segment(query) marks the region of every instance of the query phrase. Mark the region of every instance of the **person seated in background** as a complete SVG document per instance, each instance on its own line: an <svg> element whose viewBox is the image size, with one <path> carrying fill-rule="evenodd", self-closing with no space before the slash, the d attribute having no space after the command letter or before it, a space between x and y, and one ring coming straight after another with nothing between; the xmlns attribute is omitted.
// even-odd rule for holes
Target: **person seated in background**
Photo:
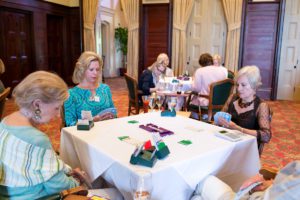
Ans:
<svg viewBox="0 0 300 200"><path fill-rule="evenodd" d="M77 62L73 74L73 82L78 85L70 89L69 90L69 98L65 101L64 105L65 119L66 126L72 126L77 124L78 119L82 119L82 111L90 111L94 121L99 121L114 118L117 116L117 113L112 100L112 95L109 86L100 82L101 75L102 71L101 69L103 65L102 59L95 53L90 51L87 51L82 53Z"/></svg>
<svg viewBox="0 0 300 200"><path fill-rule="evenodd" d="M2 60L0 58L0 74L3 74L5 71L5 66ZM2 81L0 79L0 93L2 93L5 89L5 87Z"/></svg>
<svg viewBox="0 0 300 200"><path fill-rule="evenodd" d="M166 68L166 70L164 74L163 75L163 76L168 77L174 77L174 74L172 69L168 67L169 63L169 58L167 54L163 53L162 53L158 55L157 60L156 62L165 66Z"/></svg>
<svg viewBox="0 0 300 200"><path fill-rule="evenodd" d="M46 134L35 128L39 124L43 124L60 115L60 109L64 101L68 96L67 86L63 80L55 74L43 71L38 71L29 75L15 87L12 94L19 109L19 110L7 116L1 121L0 126L0 199L35 199L52 194L58 193L63 190L78 186L80 183L71 176L77 174L70 167L60 160L53 149L49 139Z"/></svg>
<svg viewBox="0 0 300 200"><path fill-rule="evenodd" d="M165 75L167 66L161 61L160 63L157 61L156 61L149 67L143 71L140 77L138 82L138 86L139 90L142 90L144 96L145 95L149 95L153 92L157 91L158 90L157 86L159 82L160 77Z"/></svg>
<svg viewBox="0 0 300 200"><path fill-rule="evenodd" d="M213 60L212 56L208 53L205 53L201 55L199 59L199 63L201 67L196 70L194 76L192 90L197 92L200 94L205 95L209 95L210 89L210 84L214 82L220 81L226 79L227 77L228 72L226 68L222 67L218 67L213 65ZM191 104L198 106L207 106L209 102L207 98L200 97L196 96L195 95L191 101Z"/></svg>
<svg viewBox="0 0 300 200"><path fill-rule="evenodd" d="M245 66L239 70L236 79L236 83L237 93L230 96L227 101L222 110L224 112L228 112L231 116L231 121L227 121L222 117L218 118L218 125L231 129L239 131L246 134L256 136L260 155L262 152L264 143L268 143L270 140L272 135L271 132L271 124L270 109L267 103L260 99L256 94L256 92L259 86L262 85L260 71L257 66Z"/></svg>
<svg viewBox="0 0 300 200"><path fill-rule="evenodd" d="M278 199L283 200L287 199L292 200L298 200L300 195L300 161L293 161L280 170L277 174L274 180L265 180L262 175L259 174L252 177L244 182L237 193L234 193L230 187L225 183L216 177L212 176L209 176L198 184L196 189L191 199L192 200L215 200L219 199L226 200L240 199L247 200L274 200Z"/></svg>
<svg viewBox="0 0 300 200"><path fill-rule="evenodd" d="M214 54L213 57L213 65L216 66L222 66L222 59L220 55L216 54Z"/></svg>

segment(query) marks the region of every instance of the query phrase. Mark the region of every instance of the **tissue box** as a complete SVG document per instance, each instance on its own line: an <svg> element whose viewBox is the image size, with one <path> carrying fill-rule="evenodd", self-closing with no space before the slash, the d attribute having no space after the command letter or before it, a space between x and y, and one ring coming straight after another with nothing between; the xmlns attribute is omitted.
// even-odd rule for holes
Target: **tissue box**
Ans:
<svg viewBox="0 0 300 200"><path fill-rule="evenodd" d="M89 124L77 124L77 130L89 130L94 126L94 122L93 121L89 121Z"/></svg>

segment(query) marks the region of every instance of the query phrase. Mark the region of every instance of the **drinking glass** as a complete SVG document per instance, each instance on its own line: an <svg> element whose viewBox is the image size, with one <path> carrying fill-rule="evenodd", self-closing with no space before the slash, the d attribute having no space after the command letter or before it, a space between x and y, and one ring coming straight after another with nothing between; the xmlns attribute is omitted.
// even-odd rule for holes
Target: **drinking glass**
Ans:
<svg viewBox="0 0 300 200"><path fill-rule="evenodd" d="M143 107L144 113L147 113L148 112L149 100L149 96L147 95L143 95L145 96L142 96L143 103Z"/></svg>
<svg viewBox="0 0 300 200"><path fill-rule="evenodd" d="M162 103L163 105L164 97L162 96L157 96L156 103L156 104L158 107L159 112L161 109Z"/></svg>
<svg viewBox="0 0 300 200"><path fill-rule="evenodd" d="M177 104L177 97L170 97L168 101L168 106L171 112L172 111L175 109L175 108Z"/></svg>
<svg viewBox="0 0 300 200"><path fill-rule="evenodd" d="M151 109L151 112L153 112L153 110L156 104L156 102L155 98L156 100L155 96L150 96L149 99L149 105Z"/></svg>
<svg viewBox="0 0 300 200"><path fill-rule="evenodd" d="M151 194L153 186L152 181L152 175L150 171L146 170L137 170L136 172L132 174L130 178L130 182L133 198L133 200L150 200L151 198Z"/></svg>

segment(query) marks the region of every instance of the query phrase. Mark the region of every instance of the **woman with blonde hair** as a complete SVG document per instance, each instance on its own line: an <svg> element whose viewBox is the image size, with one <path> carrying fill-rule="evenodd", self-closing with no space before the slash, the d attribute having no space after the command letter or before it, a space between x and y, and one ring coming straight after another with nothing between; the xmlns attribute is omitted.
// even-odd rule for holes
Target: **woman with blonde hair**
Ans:
<svg viewBox="0 0 300 200"><path fill-rule="evenodd" d="M162 53L160 54L159 54L157 58L156 63L161 64L165 67L166 67L166 70L164 74L167 77L173 77L174 75L173 71L172 69L168 67L169 63L169 58L167 54L163 53Z"/></svg>
<svg viewBox="0 0 300 200"><path fill-rule="evenodd" d="M38 71L29 75L14 88L13 95L15 102L18 106L19 110L9 115L2 120L0 126L0 199L35 199L60 192L60 191L78 186L80 183L71 176L74 171L62 161L58 157L54 151L47 135L36 128L37 124L43 124L60 115L60 110L63 103L68 97L67 86L63 80L55 74L43 71Z"/></svg>
<svg viewBox="0 0 300 200"><path fill-rule="evenodd" d="M236 79L237 90L237 94L234 94L230 97L228 99L222 110L223 111L231 114L231 121L227 121L221 117L218 120L218 124L224 127L240 131L243 133L254 136L257 138L258 147L260 155L262 152L264 143L268 143L270 141L272 134L271 135L270 114L270 109L267 103L261 99L256 95L257 89L262 85L260 71L257 66L245 66L239 70Z"/></svg>
<svg viewBox="0 0 300 200"><path fill-rule="evenodd" d="M222 62L221 64L222 60L222 59L220 55L216 54L214 54L213 57L213 65L216 66L222 66Z"/></svg>
<svg viewBox="0 0 300 200"><path fill-rule="evenodd" d="M72 126L77 124L78 119L82 119L82 111L86 111L91 112L94 121L99 121L113 118L117 116L116 110L113 103L112 99L112 95L109 86L100 82L101 75L103 63L102 59L95 53L90 51L87 51L82 53L77 62L73 74L73 82L78 85L73 88L69 89L69 98L64 102L65 118L66 126Z"/></svg>

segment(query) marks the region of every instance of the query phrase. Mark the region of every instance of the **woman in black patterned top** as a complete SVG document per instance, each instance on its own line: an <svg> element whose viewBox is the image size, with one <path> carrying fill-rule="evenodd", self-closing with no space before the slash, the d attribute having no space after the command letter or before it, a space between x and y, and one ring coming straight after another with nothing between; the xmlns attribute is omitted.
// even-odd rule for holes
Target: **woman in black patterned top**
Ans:
<svg viewBox="0 0 300 200"><path fill-rule="evenodd" d="M261 84L261 77L260 72L258 67L254 66L246 66L239 70L238 74L236 78L236 85L237 93L230 96L222 110L232 115L230 123L224 119L220 117L218 120L218 124L231 129L238 130L244 133L257 137L257 141L258 145L259 153L261 155L263 148L264 143L268 143L272 137L270 124L271 120L271 112L268 104L256 96L257 89Z"/></svg>

